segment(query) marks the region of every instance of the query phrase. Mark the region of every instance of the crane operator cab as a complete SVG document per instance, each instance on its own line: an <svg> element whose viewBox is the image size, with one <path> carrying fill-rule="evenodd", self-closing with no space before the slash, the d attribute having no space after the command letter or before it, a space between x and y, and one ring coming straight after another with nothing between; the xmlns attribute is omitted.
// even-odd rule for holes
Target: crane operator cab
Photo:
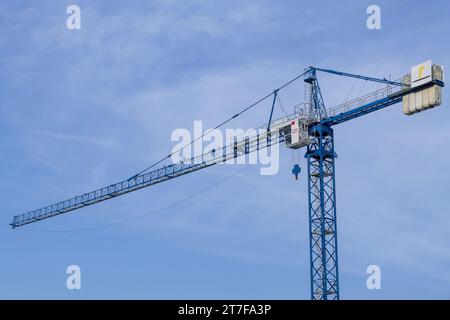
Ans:
<svg viewBox="0 0 450 320"><path fill-rule="evenodd" d="M288 124L284 125L283 130L284 135L285 139L285 143L286 147L293 149L298 149L306 146L314 142L309 136L309 122L312 120L303 116L301 116L290 120ZM298 180L301 169L299 164L295 164L292 170L292 174L294 175L296 180Z"/></svg>
<svg viewBox="0 0 450 320"><path fill-rule="evenodd" d="M299 117L290 121L288 125L285 125L283 129L285 138L285 143L286 147L294 149L298 149L308 145L314 142L310 139L308 129L308 119L305 117Z"/></svg>

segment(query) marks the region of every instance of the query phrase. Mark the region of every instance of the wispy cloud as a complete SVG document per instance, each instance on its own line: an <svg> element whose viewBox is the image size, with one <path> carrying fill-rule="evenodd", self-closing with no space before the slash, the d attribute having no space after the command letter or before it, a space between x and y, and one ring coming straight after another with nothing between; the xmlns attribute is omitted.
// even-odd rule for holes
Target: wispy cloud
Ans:
<svg viewBox="0 0 450 320"><path fill-rule="evenodd" d="M97 139L92 137L73 134L60 133L56 133L44 131L38 131L37 134L49 138L65 141L91 145L107 149L112 149L116 150L120 148L120 146L116 140L110 139Z"/></svg>

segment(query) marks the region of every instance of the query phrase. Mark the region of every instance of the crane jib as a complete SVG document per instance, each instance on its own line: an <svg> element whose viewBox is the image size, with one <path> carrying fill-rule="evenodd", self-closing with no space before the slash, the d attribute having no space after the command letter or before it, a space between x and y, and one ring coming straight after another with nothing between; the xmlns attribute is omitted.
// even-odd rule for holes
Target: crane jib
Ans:
<svg viewBox="0 0 450 320"><path fill-rule="evenodd" d="M134 176L128 179L78 196L19 215L14 216L13 221L10 225L14 228L42 220L97 203L168 180L223 162L227 161L252 152L283 142L285 138L281 131L273 132L269 132L245 140L245 149L240 146L237 153L235 144L224 147L224 154L212 153L204 154L192 159L190 163L181 162L158 168L152 171ZM273 139L267 140L267 135L272 135ZM201 162L196 162L197 158Z"/></svg>

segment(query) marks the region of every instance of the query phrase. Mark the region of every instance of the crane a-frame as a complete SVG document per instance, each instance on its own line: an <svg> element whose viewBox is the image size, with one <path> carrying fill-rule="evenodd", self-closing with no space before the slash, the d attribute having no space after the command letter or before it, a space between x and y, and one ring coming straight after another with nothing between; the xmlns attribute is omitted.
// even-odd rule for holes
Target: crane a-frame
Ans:
<svg viewBox="0 0 450 320"><path fill-rule="evenodd" d="M403 101L403 113L410 115L440 105L442 98L441 89L444 85L443 68L428 61L411 68L411 72L398 81L392 81L385 78L376 78L310 66L300 75L257 102L273 97L272 107L268 124L264 127L268 129L252 137L247 137L242 141L237 141L225 147L197 156L192 159L150 170L153 166L123 181L38 209L14 217L11 226L15 228L52 217L106 200L236 158L279 143L284 143L289 148L296 149L306 147L308 186L311 289L311 298L315 300L339 300L338 254L337 245L335 175L335 158L333 126L345 122ZM371 93L329 109L325 107L317 77L318 72L326 73L381 83L384 87ZM308 100L290 116L272 121L273 110L278 93L288 85L302 77L305 82ZM300 171L299 165L295 165L293 171L297 178ZM256 104L255 103L229 119L233 119ZM160 160L157 164L170 157L170 155Z"/></svg>

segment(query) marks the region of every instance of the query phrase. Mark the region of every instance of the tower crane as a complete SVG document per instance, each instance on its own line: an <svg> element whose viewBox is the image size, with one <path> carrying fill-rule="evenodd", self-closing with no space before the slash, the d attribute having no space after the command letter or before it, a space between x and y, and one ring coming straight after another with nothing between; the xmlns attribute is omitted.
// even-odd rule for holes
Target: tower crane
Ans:
<svg viewBox="0 0 450 320"><path fill-rule="evenodd" d="M13 217L12 228L17 228L107 200L230 160L278 144L284 143L286 147L294 149L306 148L308 187L310 262L311 300L339 300L338 257L336 215L335 154L333 127L337 125L360 117L398 103L403 102L403 114L410 115L441 105L444 84L444 67L433 64L430 60L410 68L411 72L398 81L392 81L385 78L377 78L310 66L300 75L226 121L223 124L233 119L263 100L273 97L272 107L268 122L258 134L230 144L218 150L213 150L185 161L157 167L152 166L128 179L31 211ZM383 88L331 108L326 108L317 77L317 73L325 73L383 84ZM288 85L303 77L308 100L292 114L276 120L272 120L275 102L278 93ZM295 164L292 172L297 178L301 168ZM162 163L169 155L155 164Z"/></svg>

